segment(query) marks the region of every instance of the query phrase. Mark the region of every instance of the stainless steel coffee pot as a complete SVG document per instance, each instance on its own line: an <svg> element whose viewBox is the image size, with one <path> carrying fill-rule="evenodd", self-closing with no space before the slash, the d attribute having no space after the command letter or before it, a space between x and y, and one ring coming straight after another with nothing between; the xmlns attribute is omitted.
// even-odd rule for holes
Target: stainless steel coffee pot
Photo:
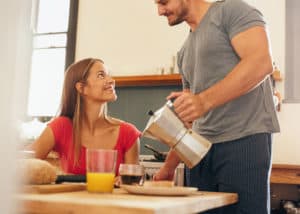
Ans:
<svg viewBox="0 0 300 214"><path fill-rule="evenodd" d="M199 163L209 150L212 144L206 139L202 136L198 134L191 129L187 129L179 118L173 110L173 105L171 101L168 101L164 106L157 110L158 111L153 112L143 132L143 136L156 140L166 144L171 148L175 150L180 159L190 168L194 167L195 165Z"/></svg>

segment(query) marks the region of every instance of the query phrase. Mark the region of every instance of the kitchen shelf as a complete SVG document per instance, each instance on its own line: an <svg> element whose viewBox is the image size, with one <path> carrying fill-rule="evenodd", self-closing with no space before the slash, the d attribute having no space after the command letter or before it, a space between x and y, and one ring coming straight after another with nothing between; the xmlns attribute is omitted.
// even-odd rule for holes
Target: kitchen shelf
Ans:
<svg viewBox="0 0 300 214"><path fill-rule="evenodd" d="M279 81L279 82L283 80L281 73L277 70L276 70L271 74L273 75L271 75L273 80L275 81Z"/></svg>
<svg viewBox="0 0 300 214"><path fill-rule="evenodd" d="M125 87L144 86L169 86L176 85L180 86L182 84L181 80L181 76L178 74L168 74L166 75L148 75L128 76L114 76L113 79L114 79L116 83L116 87Z"/></svg>
<svg viewBox="0 0 300 214"><path fill-rule="evenodd" d="M283 184L292 184L299 185L300 183L300 166L298 165L277 164L273 164L272 166L272 170L270 182L272 183Z"/></svg>

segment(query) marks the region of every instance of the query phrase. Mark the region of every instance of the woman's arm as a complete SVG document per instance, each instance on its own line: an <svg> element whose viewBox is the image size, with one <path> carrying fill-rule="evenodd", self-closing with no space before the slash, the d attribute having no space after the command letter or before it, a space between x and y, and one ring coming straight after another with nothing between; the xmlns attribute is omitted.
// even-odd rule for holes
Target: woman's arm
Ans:
<svg viewBox="0 0 300 214"><path fill-rule="evenodd" d="M124 158L125 163L132 164L138 164L139 162L140 146L140 141L138 137L136 141L133 145L132 145L130 149L125 153L125 158Z"/></svg>
<svg viewBox="0 0 300 214"><path fill-rule="evenodd" d="M38 139L37 139L31 144L27 147L25 148L28 149L33 150L35 153L35 157L41 159L45 159L50 151L54 148L55 142L54 133L53 135L52 129L48 126L47 126L39 137Z"/></svg>
<svg viewBox="0 0 300 214"><path fill-rule="evenodd" d="M173 149L170 149L170 150L165 161L163 165L155 174L153 178L155 180L173 180L176 168L179 165L180 161L180 160L176 153Z"/></svg>

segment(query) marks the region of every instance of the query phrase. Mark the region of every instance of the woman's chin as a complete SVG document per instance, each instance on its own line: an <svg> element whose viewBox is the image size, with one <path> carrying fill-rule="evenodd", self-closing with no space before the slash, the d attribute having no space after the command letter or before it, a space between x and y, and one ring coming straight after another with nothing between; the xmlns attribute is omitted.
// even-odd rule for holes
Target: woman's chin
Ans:
<svg viewBox="0 0 300 214"><path fill-rule="evenodd" d="M106 100L108 101L106 102L113 102L117 100L117 95L115 94L111 94L113 95L108 96Z"/></svg>

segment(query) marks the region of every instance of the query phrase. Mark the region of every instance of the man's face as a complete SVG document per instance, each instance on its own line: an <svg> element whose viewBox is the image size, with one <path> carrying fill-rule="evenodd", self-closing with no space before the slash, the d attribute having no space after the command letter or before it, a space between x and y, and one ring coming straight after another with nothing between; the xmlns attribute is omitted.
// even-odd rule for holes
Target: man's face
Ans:
<svg viewBox="0 0 300 214"><path fill-rule="evenodd" d="M169 25L172 26L182 23L185 20L188 13L188 9L187 5L186 0L155 0L158 10L158 14L161 16L166 16L168 20Z"/></svg>

